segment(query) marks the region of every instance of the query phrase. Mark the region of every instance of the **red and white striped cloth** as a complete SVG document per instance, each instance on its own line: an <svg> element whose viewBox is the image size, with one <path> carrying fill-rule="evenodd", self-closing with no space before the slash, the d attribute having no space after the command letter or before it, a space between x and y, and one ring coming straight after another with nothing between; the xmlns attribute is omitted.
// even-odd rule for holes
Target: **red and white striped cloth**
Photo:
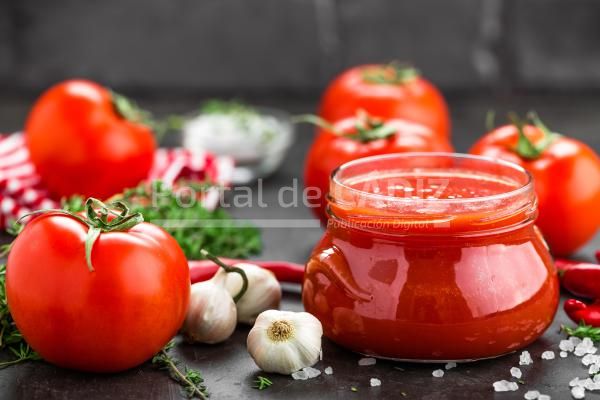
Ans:
<svg viewBox="0 0 600 400"><path fill-rule="evenodd" d="M4 229L8 223L33 210L59 207L59 202L50 198L34 168L30 161L28 151L25 145L23 135L19 133L7 135L0 135L0 228ZM153 166L148 177L149 181L160 179L167 185L171 185L177 180L181 178L192 180L208 180L220 185L229 185L233 171L233 159L226 157L217 157L208 152L194 151L179 148L169 149L160 148L156 152ZM203 203L206 208L213 209L217 206L219 197L218 188L208 192L203 199Z"/></svg>

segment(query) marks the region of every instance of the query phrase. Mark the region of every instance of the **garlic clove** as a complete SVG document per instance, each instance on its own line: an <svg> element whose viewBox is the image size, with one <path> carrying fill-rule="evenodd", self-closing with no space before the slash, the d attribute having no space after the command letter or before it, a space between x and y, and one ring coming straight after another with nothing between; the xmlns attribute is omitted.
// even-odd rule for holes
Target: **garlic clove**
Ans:
<svg viewBox="0 0 600 400"><path fill-rule="evenodd" d="M244 294L236 303L238 321L242 323L253 324L259 314L265 310L278 309L281 301L282 291L280 284L272 272L251 263L238 263L233 266L243 269L246 274L248 281L248 288ZM228 273L221 268L216 275L224 277L224 286L233 297L241 290L243 281L240 275L235 273Z"/></svg>
<svg viewBox="0 0 600 400"><path fill-rule="evenodd" d="M213 344L222 342L228 339L234 331L236 326L237 316L236 306L229 292L225 289L221 278L214 279L192 285L189 308L182 328L182 332L187 341L191 342Z"/></svg>
<svg viewBox="0 0 600 400"><path fill-rule="evenodd" d="M322 327L320 321L310 314L305 312L298 313L285 311L269 310L261 313L258 317L254 326L248 335L247 344L248 351L258 366L266 372L273 372L283 374L290 374L303 368L312 366L319 361L321 350Z"/></svg>

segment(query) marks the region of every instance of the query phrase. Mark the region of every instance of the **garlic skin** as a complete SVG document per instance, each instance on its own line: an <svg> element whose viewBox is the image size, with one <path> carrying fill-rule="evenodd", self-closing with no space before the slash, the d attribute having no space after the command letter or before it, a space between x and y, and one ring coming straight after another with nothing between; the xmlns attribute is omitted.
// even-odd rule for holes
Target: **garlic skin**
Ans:
<svg viewBox="0 0 600 400"><path fill-rule="evenodd" d="M224 286L224 279L216 276L209 281L197 283L191 286L191 292L189 308L183 326L181 330L187 341L194 343L201 343L214 344L222 342L228 339L235 330L237 317L237 313L235 304L231 296Z"/></svg>
<svg viewBox="0 0 600 400"><path fill-rule="evenodd" d="M278 309L279 307L282 295L282 289L275 275L271 272L254 264L246 263L238 263L233 265L242 269L246 274L248 281L248 287L246 291L236 304L238 322L252 325L259 314L265 310ZM215 276L220 275L224 275L224 285L232 297L237 295L240 291L244 282L239 273L228 273L224 270L220 269Z"/></svg>
<svg viewBox="0 0 600 400"><path fill-rule="evenodd" d="M304 312L295 312L272 310L268 310L261 313L257 318L254 326L249 333L247 340L247 348L258 367L264 371L288 375L301 369L313 366L321 357L321 338L323 333L322 326L319 320L311 314Z"/></svg>

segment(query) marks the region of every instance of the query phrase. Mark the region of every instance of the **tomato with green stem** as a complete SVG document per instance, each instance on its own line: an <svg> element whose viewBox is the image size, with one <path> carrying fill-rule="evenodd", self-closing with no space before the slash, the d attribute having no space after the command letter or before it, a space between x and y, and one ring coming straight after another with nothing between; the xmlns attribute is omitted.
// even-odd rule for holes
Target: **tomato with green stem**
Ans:
<svg viewBox="0 0 600 400"><path fill-rule="evenodd" d="M382 120L372 116L361 110L354 116L340 120L332 124L314 116L306 116L298 118L319 125L316 138L309 150L305 163L304 176L304 184L307 189L313 189L307 199L315 215L319 217L323 223L327 221L326 210L327 200L326 195L329 188L329 178L334 169L345 163L359 158L376 155L403 152L450 152L454 150L446 139L442 139L429 128L423 125L399 119Z"/></svg>
<svg viewBox="0 0 600 400"><path fill-rule="evenodd" d="M430 128L442 138L448 138L450 134L450 118L447 104L439 90L431 83L422 77L418 71L413 67L396 63L389 64L367 65L358 66L345 71L335 78L326 89L322 97L318 116L328 121L334 122L354 115L358 109L363 109L373 116L385 119L402 119L422 124Z"/></svg>
<svg viewBox="0 0 600 400"><path fill-rule="evenodd" d="M124 203L117 202L106 205L94 199L87 199L85 215L59 210L43 211L33 217L16 238L9 253L6 277L6 293L9 309L17 327L29 345L46 361L63 367L92 372L115 372L134 367L151 358L177 333L186 315L190 293L189 270L185 256L175 240L160 227L144 222L141 214L130 212Z"/></svg>
<svg viewBox="0 0 600 400"><path fill-rule="evenodd" d="M539 215L536 223L542 232L553 254L558 255L567 255L572 253L593 237L600 225L600 158L590 147L579 141L550 131L535 114L530 113L527 124L512 115L512 123L494 129L479 140L469 151L473 154L495 157L514 162L522 166L532 174L539 205Z"/></svg>
<svg viewBox="0 0 600 400"><path fill-rule="evenodd" d="M84 80L69 80L51 87L36 101L27 118L25 126L25 138L31 159L46 188L57 198L74 195L92 196L105 199L129 187L135 186L147 176L153 162L156 145L151 126L150 114L138 108L125 98L93 82Z"/></svg>

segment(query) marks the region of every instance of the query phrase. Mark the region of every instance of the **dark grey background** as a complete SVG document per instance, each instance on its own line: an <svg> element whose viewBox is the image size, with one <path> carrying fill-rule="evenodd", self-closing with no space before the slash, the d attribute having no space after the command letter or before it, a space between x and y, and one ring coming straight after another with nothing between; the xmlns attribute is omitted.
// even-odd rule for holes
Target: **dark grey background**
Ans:
<svg viewBox="0 0 600 400"><path fill-rule="evenodd" d="M209 94L272 93L315 94L337 73L347 66L366 62L400 60L412 61L432 80L446 90L459 91L489 89L500 91L519 89L554 90L588 90L600 88L600 54L598 46L600 35L600 3L594 0L273 0L114 0L92 1L70 0L0 0L0 84L5 90L35 92L59 80L75 76L88 77L119 89L156 95L157 90L180 93Z"/></svg>
<svg viewBox="0 0 600 400"><path fill-rule="evenodd" d="M242 97L256 104L282 108L294 113L314 112L321 89L339 70L357 63L410 59L446 93L453 119L453 142L458 151L465 151L484 131L485 111L495 108L501 116L508 110L525 111L535 108L554 130L579 138L600 152L600 2L592 0L238 0L132 0L74 1L0 0L0 133L20 129L33 99L50 83L76 76L90 78L111 86L139 100L143 106L159 114L190 111L208 96ZM374 367L357 367L359 357L324 340L324 360L317 367L333 366L335 375L301 383L276 375L273 387L262 393L250 387L258 372L245 350L246 328L240 328L226 344L214 346L184 346L177 349L181 358L204 373L214 399L399 398L404 391L409 399L522 399L525 391L533 388L556 399L569 399L568 383L574 376L586 376L586 370L576 358L540 361L542 350L557 350L560 323L569 323L560 309L554 324L541 339L529 347L536 363L523 369L525 385L516 393L493 394L492 382L510 377L509 368L518 364L518 354L458 367L437 380L430 373L439 366L379 363ZM40 362L0 371L0 398L29 400L64 399L179 399L178 387L148 365L118 375L91 375L62 370ZM281 169L265 182L267 208L231 210L239 218L311 218L307 208L284 209L276 206L277 190L300 176L305 154L312 138L312 127L300 126L295 144ZM304 262L322 230L316 229L263 229L265 248L259 258ZM285 296L284 309L301 309L296 287ZM600 234L576 256L591 261L593 250L600 248ZM368 388L369 377L382 379L382 388Z"/></svg>

